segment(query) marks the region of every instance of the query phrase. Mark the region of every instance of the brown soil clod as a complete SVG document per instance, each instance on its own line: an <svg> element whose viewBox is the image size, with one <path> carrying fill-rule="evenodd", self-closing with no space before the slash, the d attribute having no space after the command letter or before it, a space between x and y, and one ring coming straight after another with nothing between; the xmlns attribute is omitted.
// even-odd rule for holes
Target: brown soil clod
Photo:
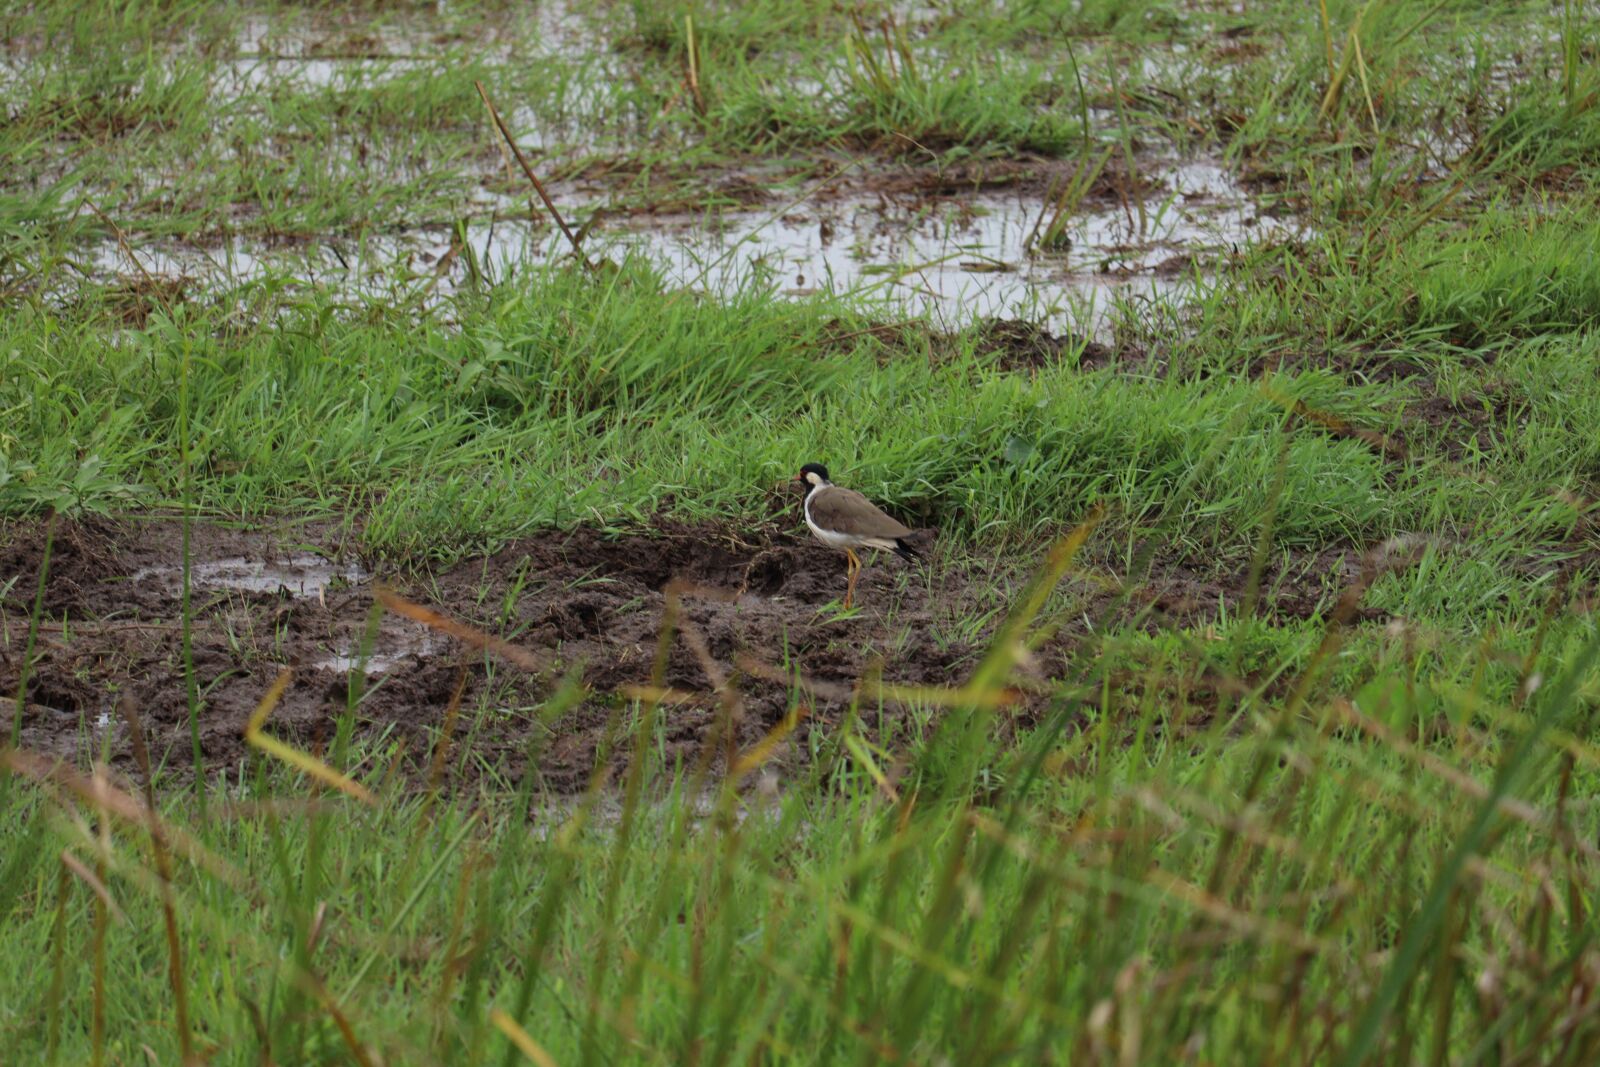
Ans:
<svg viewBox="0 0 1600 1067"><path fill-rule="evenodd" d="M1024 370L1048 366L1062 361L1075 352L1078 365L1086 369L1110 365L1117 362L1119 354L1097 342L1066 336L1057 336L1040 326L1017 320L995 320L987 320L982 326L976 352L993 359L999 368L1010 371Z"/></svg>

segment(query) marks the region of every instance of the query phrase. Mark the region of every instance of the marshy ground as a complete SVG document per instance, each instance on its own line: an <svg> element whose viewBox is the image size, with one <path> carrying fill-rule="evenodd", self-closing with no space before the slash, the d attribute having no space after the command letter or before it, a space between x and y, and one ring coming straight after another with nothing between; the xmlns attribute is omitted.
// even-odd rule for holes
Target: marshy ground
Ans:
<svg viewBox="0 0 1600 1067"><path fill-rule="evenodd" d="M0 692L13 712L0 770L1 1039L26 1062L1026 1062L1589 1063L1600 1044L1595 920L1595 502L1600 499L1599 19L1588 4L1059 2L215 5L81 2L0 6ZM847 612L842 558L809 540L786 479L811 460L925 532L928 565L873 560Z"/></svg>

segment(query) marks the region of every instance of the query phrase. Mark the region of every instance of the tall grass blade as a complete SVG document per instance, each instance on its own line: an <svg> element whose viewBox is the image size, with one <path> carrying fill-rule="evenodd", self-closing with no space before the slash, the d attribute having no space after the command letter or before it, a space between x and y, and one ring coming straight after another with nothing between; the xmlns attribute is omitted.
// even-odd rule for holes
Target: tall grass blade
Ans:
<svg viewBox="0 0 1600 1067"><path fill-rule="evenodd" d="M1481 855L1493 834L1498 806L1519 788L1538 754L1538 743L1559 717L1568 713L1579 687L1600 658L1600 636L1592 637L1545 693L1532 725L1523 731L1500 764L1488 792L1442 862L1424 898L1406 924L1402 938L1376 992L1356 1022L1352 1036L1337 1060L1338 1067L1358 1067L1371 1053L1402 992L1409 985L1436 931L1445 919L1446 906L1471 858Z"/></svg>
<svg viewBox="0 0 1600 1067"><path fill-rule="evenodd" d="M363 785L312 756L292 747L264 732L264 725L292 679L292 671L283 669L256 707L247 723L244 734L247 743L304 772L323 784L368 804L375 803L375 798Z"/></svg>

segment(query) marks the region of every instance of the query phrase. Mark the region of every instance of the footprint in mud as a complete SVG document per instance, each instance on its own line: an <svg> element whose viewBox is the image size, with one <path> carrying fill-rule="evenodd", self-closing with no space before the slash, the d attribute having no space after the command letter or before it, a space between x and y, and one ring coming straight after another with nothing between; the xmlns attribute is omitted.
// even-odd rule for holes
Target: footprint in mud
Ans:
<svg viewBox="0 0 1600 1067"><path fill-rule="evenodd" d="M603 630L611 614L610 608L597 596L579 596L550 606L534 629L548 632L555 639L570 640L594 636Z"/></svg>
<svg viewBox="0 0 1600 1067"><path fill-rule="evenodd" d="M744 581L746 590L761 596L771 596L781 591L795 570L795 562L790 551L782 549L768 549L754 557L746 569Z"/></svg>

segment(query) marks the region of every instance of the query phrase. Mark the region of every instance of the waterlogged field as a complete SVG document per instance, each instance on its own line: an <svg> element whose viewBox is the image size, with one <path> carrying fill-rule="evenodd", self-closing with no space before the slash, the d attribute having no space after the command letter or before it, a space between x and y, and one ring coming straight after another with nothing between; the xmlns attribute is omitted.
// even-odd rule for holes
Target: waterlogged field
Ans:
<svg viewBox="0 0 1600 1067"><path fill-rule="evenodd" d="M1085 1063L1588 1064L1600 1057L1595 590L1600 489L1600 11L1572 0L1209 3L1147 0L246 5L78 0L0 5L0 688L0 1045L5 1063ZM843 558L809 538L790 477L814 460L918 530L925 564L872 556L848 610Z"/></svg>

